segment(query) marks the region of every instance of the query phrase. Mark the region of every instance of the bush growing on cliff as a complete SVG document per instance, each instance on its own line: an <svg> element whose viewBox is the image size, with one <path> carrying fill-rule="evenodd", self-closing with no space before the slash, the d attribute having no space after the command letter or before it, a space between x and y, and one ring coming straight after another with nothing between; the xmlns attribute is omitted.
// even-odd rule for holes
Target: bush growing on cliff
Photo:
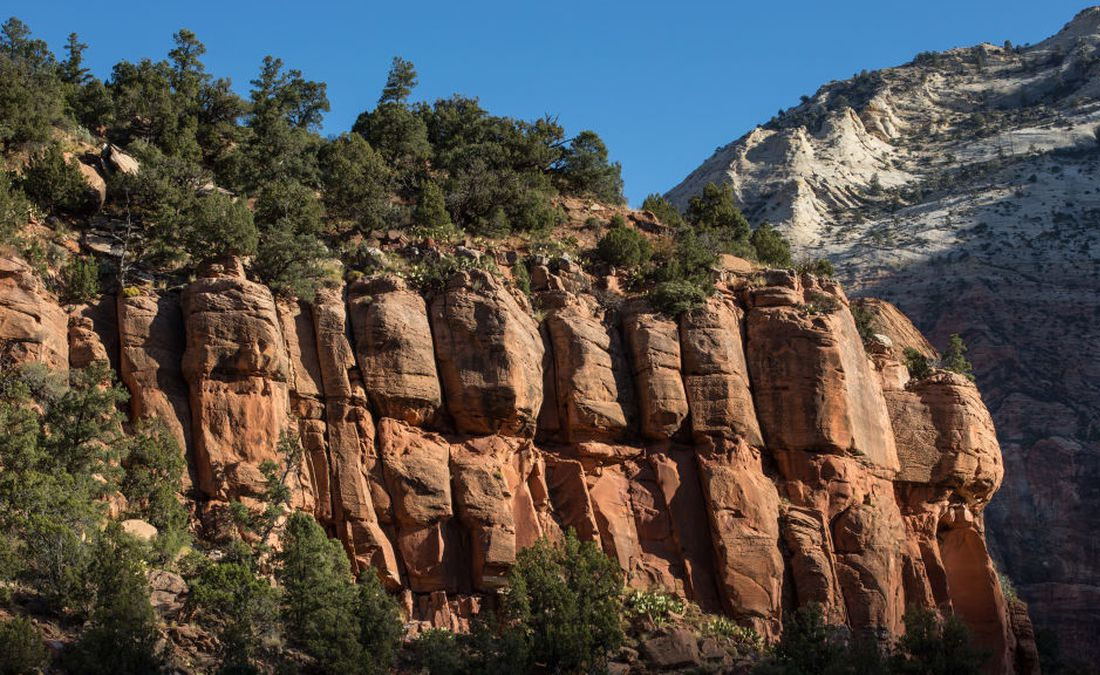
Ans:
<svg viewBox="0 0 1100 675"><path fill-rule="evenodd" d="M282 539L283 547L277 558L276 578L282 587L282 621L290 644L301 649L315 660L323 672L358 673L361 662L372 655L365 653L358 639L358 622L355 615L357 593L352 583L347 555L337 541L329 539L319 524L311 515L296 510L287 521Z"/></svg>
<svg viewBox="0 0 1100 675"><path fill-rule="evenodd" d="M40 672L48 657L47 649L42 636L29 618L14 616L0 622L0 675L23 675Z"/></svg>
<svg viewBox="0 0 1100 675"><path fill-rule="evenodd" d="M0 170L0 245L12 243L19 228L28 221L30 205L24 194L17 186L13 185L10 174Z"/></svg>
<svg viewBox="0 0 1100 675"><path fill-rule="evenodd" d="M647 294L647 298L653 308L666 315L674 318L685 312L699 307L705 302L707 295L706 291L697 284L687 280L660 282Z"/></svg>
<svg viewBox="0 0 1100 675"><path fill-rule="evenodd" d="M708 183L700 194L691 198L686 214L686 220L699 238L705 242L710 249L716 252L729 253L749 258L754 251L749 241L751 230L749 224L737 206L732 186Z"/></svg>
<svg viewBox="0 0 1100 675"><path fill-rule="evenodd" d="M986 656L971 645L968 630L954 614L942 620L934 610L911 608L905 615L906 632L892 647L882 648L871 636L853 636L847 627L826 624L820 604L812 603L799 608L785 621L782 638L752 670L758 675L978 675Z"/></svg>
<svg viewBox="0 0 1100 675"><path fill-rule="evenodd" d="M944 353L941 361L942 367L953 372L963 375L969 379L974 381L973 366L965 357L965 353L967 348L960 335L956 333L950 336L948 346Z"/></svg>
<svg viewBox="0 0 1100 675"><path fill-rule="evenodd" d="M158 528L158 542L164 546L163 554L172 555L186 537L188 514L178 497L182 489L182 479L186 464L183 451L160 419L140 421L133 434L128 440L126 454L123 463L125 470L119 489L126 498L131 516L141 518Z"/></svg>
<svg viewBox="0 0 1100 675"><path fill-rule="evenodd" d="M123 532L116 523L97 535L92 555L96 562L91 572L95 597L90 623L65 659L67 667L73 672L96 674L140 674L158 672L163 660L157 646L158 636L154 611L150 603L144 567L143 552L139 542Z"/></svg>
<svg viewBox="0 0 1100 675"><path fill-rule="evenodd" d="M969 631L957 615L951 614L941 619L935 611L915 608L907 611L904 618L906 632L899 640L889 660L889 673L901 675L977 675L989 656L971 645Z"/></svg>
<svg viewBox="0 0 1100 675"><path fill-rule="evenodd" d="M589 195L604 202L618 204L624 201L622 194L623 185L620 163L609 163L607 147L599 136L594 131L586 130L574 137L564 152L560 164L556 170L559 180L568 191L580 195Z"/></svg>
<svg viewBox="0 0 1100 675"><path fill-rule="evenodd" d="M87 186L75 160L66 160L57 144L51 144L32 156L24 169L20 182L21 189L30 199L44 211L50 214L79 211L88 204Z"/></svg>
<svg viewBox="0 0 1100 675"><path fill-rule="evenodd" d="M71 256L61 270L61 300L66 303L89 303L99 295L99 268L95 259L87 256Z"/></svg>
<svg viewBox="0 0 1100 675"><path fill-rule="evenodd" d="M863 342L866 343L872 339L875 333L875 323L873 315L861 304L852 303L850 307L853 318L858 332Z"/></svg>
<svg viewBox="0 0 1100 675"><path fill-rule="evenodd" d="M11 147L21 143L43 141L48 138L51 126L63 118L63 87L58 77L56 60L44 41L32 38L26 24L12 16L0 28L0 112L0 146Z"/></svg>
<svg viewBox="0 0 1100 675"><path fill-rule="evenodd" d="M238 546L230 549L222 560L214 562L200 555L196 558L198 568L188 581L189 585L188 605L191 617L210 630L218 637L222 672L255 673L256 663L270 656L271 646L278 629L278 590L258 574L251 553Z"/></svg>
<svg viewBox="0 0 1100 675"><path fill-rule="evenodd" d="M251 266L259 278L278 296L311 300L326 274L322 261L329 253L319 237L322 229L323 209L313 191L298 183L282 179L263 186L255 203L254 219L257 224L257 239L256 254Z"/></svg>
<svg viewBox="0 0 1100 675"><path fill-rule="evenodd" d="M625 269L634 269L648 262L652 254L652 248L648 240L636 230L623 226L611 228L597 243L595 253L598 258L609 265Z"/></svg>
<svg viewBox="0 0 1100 675"><path fill-rule="evenodd" d="M790 268L792 263L790 245L782 234L768 223L763 223L753 231L750 241L755 251L757 260L770 267L783 268Z"/></svg>
<svg viewBox="0 0 1100 675"><path fill-rule="evenodd" d="M834 276L836 272L834 265L827 258L819 258L817 259L805 259L799 262L796 266L796 271L800 273L809 273L821 278L830 278Z"/></svg>
<svg viewBox="0 0 1100 675"><path fill-rule="evenodd" d="M600 668L610 652L621 644L623 637L621 624L623 579L618 564L600 551L590 542L579 542L571 530L561 543L552 543L545 539L520 552L509 576L509 590L505 600L505 617L522 629L531 661L553 672L580 672Z"/></svg>
<svg viewBox="0 0 1100 675"><path fill-rule="evenodd" d="M906 347L904 351L904 360L910 376L914 380L921 380L932 374L932 361L927 357L917 350L911 347Z"/></svg>
<svg viewBox="0 0 1100 675"><path fill-rule="evenodd" d="M642 209L652 212L662 224L671 227L680 227L683 223L683 217L679 210L670 202L659 194L654 193L646 196L642 204Z"/></svg>
<svg viewBox="0 0 1100 675"><path fill-rule="evenodd" d="M335 540L330 540L314 517L298 510L288 518L283 537L283 549L277 557L276 577L282 587L281 611L284 630L291 645L298 647L315 660L317 667L324 672L376 674L389 672L396 647L401 638L402 628L396 603L383 590L373 570L368 570L358 587L352 580L348 558L341 544Z"/></svg>

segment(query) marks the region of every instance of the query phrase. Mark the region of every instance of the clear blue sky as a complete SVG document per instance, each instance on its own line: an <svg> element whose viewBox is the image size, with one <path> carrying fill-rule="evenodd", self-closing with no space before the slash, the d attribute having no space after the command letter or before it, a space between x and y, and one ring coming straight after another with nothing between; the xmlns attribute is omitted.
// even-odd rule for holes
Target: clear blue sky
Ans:
<svg viewBox="0 0 1100 675"><path fill-rule="evenodd" d="M195 31L208 48L207 69L232 79L237 90L245 93L265 54L277 55L308 78L327 82L332 109L325 122L326 134L348 130L359 112L374 105L393 55L401 55L417 64L421 83L414 97L431 100L457 92L478 97L492 113L528 118L554 113L570 133L591 127L605 139L615 160L622 162L628 198L635 205L648 193L668 190L715 150L831 80L850 77L854 72L899 64L923 50L939 50L985 42L1035 43L1056 31L1089 3L1058 0L771 1L587 2L575 0L483 2L477 0L360 2L242 2L231 0L68 2L15 0L0 11L18 16L59 53L70 30L91 46L85 56L94 72L102 78L119 59L164 58L173 32L183 26Z"/></svg>

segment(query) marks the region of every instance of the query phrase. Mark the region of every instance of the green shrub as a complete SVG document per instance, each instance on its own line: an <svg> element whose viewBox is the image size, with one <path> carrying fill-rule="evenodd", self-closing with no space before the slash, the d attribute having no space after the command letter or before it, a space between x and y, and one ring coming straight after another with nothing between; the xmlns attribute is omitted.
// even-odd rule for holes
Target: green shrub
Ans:
<svg viewBox="0 0 1100 675"><path fill-rule="evenodd" d="M636 230L626 227L612 227L598 242L595 251L597 258L610 265L626 269L634 269L648 262L652 254L652 247L646 238Z"/></svg>
<svg viewBox="0 0 1100 675"><path fill-rule="evenodd" d="M601 668L610 652L622 643L621 611L622 573L617 563L606 556L590 542L579 542L571 530L562 542L552 543L544 538L520 552L509 576L509 590L505 600L507 620L522 627L531 660L552 672L580 672ZM516 664L516 672L526 671L520 664Z"/></svg>
<svg viewBox="0 0 1100 675"><path fill-rule="evenodd" d="M322 261L328 254L328 250L319 238L322 228L323 210L312 190L297 182L278 180L263 186L255 204L254 219L257 225L258 235L256 254L251 263L251 269L278 296L312 300L317 289L322 283L327 271Z"/></svg>
<svg viewBox="0 0 1100 675"><path fill-rule="evenodd" d="M11 147L21 143L47 140L52 125L60 121L64 113L63 85L58 76L57 62L44 40L31 39L29 28L13 16L5 22L0 30L0 111L0 147Z"/></svg>
<svg viewBox="0 0 1100 675"><path fill-rule="evenodd" d="M431 230L445 227L451 224L451 219L446 207L444 195L438 184L433 181L429 180L423 183L413 214L413 225L426 230ZM501 211L501 219L504 213Z"/></svg>
<svg viewBox="0 0 1100 675"><path fill-rule="evenodd" d="M750 226L737 206L732 186L727 184L720 186L713 183L708 183L701 194L691 198L686 215L687 222L701 235L705 233L714 237L715 241L721 243L725 252L734 253L737 246L746 244L750 234Z"/></svg>
<svg viewBox="0 0 1100 675"><path fill-rule="evenodd" d="M164 661L157 645L159 638L154 610L150 605L141 544L121 530L115 523L98 535L93 554L95 562L91 571L95 587L95 602L90 623L65 659L71 672L95 674L140 674L157 672Z"/></svg>
<svg viewBox="0 0 1100 675"><path fill-rule="evenodd" d="M741 626L726 616L717 615L709 617L703 627L702 632L704 636L725 638L733 643L740 655L762 652L765 643L762 637L752 629Z"/></svg>
<svg viewBox="0 0 1100 675"><path fill-rule="evenodd" d="M375 571L372 569L363 571L359 581L356 611L359 631L359 640L367 657L363 670L368 673L388 673L393 663L396 653L402 642L404 631L398 604L384 589Z"/></svg>
<svg viewBox="0 0 1100 675"><path fill-rule="evenodd" d="M164 537L164 544L181 544L187 529L188 519L187 511L179 500L186 463L183 452L175 439L160 419L140 421L134 432L127 440L126 454L123 460L124 473L119 489L126 498L132 516L144 519L158 528L158 541ZM175 542L167 541L172 537L177 537ZM170 554L176 551L164 551Z"/></svg>
<svg viewBox="0 0 1100 675"><path fill-rule="evenodd" d="M976 675L981 672L988 655L971 645L969 631L957 615L951 614L941 619L936 611L913 608L906 612L904 619L905 633L899 640L888 662L890 672L902 675Z"/></svg>
<svg viewBox="0 0 1100 675"><path fill-rule="evenodd" d="M906 366L909 372L911 379L916 380L924 379L932 374L932 361L916 349L911 347L906 347L903 354Z"/></svg>
<svg viewBox="0 0 1100 675"><path fill-rule="evenodd" d="M244 203L219 192L215 191L197 197L188 209L182 222L187 223L180 235L186 251L194 261L203 261L230 255L249 256L257 252L258 234L252 214Z"/></svg>
<svg viewBox="0 0 1100 675"><path fill-rule="evenodd" d="M1018 593L1014 583L1006 573L999 569L997 571L998 580L1004 597L1010 601L1014 601L1018 599Z"/></svg>
<svg viewBox="0 0 1100 675"><path fill-rule="evenodd" d="M677 208L670 202L661 195L655 193L646 196L642 204L642 209L652 212L662 224L672 227L680 227L683 223L683 217Z"/></svg>
<svg viewBox="0 0 1100 675"><path fill-rule="evenodd" d="M685 609L685 603L680 597L673 594L656 591L649 591L633 590L627 594L624 600L625 615L629 618L638 617L646 617L656 625L660 625L666 622L674 615L681 615Z"/></svg>
<svg viewBox="0 0 1100 675"><path fill-rule="evenodd" d="M822 258L816 259L804 260L796 266L796 271L800 273L809 273L822 278L830 278L834 276L836 272L834 265L828 259Z"/></svg>
<svg viewBox="0 0 1100 675"><path fill-rule="evenodd" d="M441 289L452 276L460 271L476 269L492 269L493 263L486 255L479 258L474 258L462 256L443 255L436 259L431 259L413 266L407 278L411 285L421 290L429 291Z"/></svg>
<svg viewBox="0 0 1100 675"><path fill-rule="evenodd" d="M461 650L458 638L454 633L448 630L439 628L429 628L417 636L409 646L412 661L421 671L425 671L431 675L455 675L466 672L467 663Z"/></svg>
<svg viewBox="0 0 1100 675"><path fill-rule="evenodd" d="M41 635L29 618L19 616L15 616L0 622L0 675L27 675L40 672L46 661L48 653Z"/></svg>
<svg viewBox="0 0 1100 675"><path fill-rule="evenodd" d="M218 563L201 556L196 573L189 578L188 606L193 617L218 637L223 672L252 672L255 663L268 656L268 644L277 631L278 606L278 592L268 581L257 575L252 559L247 551L235 550Z"/></svg>
<svg viewBox="0 0 1100 675"><path fill-rule="evenodd" d="M71 256L61 270L61 298L64 303L91 303L99 294L99 269L95 258L88 256Z"/></svg>
<svg viewBox="0 0 1100 675"><path fill-rule="evenodd" d="M941 361L942 367L953 372L963 375L969 379L974 381L973 366L965 357L965 353L967 348L960 335L956 333L951 335L949 339L949 343Z"/></svg>
<svg viewBox="0 0 1100 675"><path fill-rule="evenodd" d="M830 314L841 309L841 303L833 296L828 294L817 292L811 292L807 294L807 301L802 307L805 312L810 315L823 314Z"/></svg>
<svg viewBox="0 0 1100 675"><path fill-rule="evenodd" d="M67 161L56 144L50 144L43 150L32 155L23 172L20 182L21 189L30 199L47 213L76 212L86 207L89 202L87 185L75 161Z"/></svg>
<svg viewBox="0 0 1100 675"><path fill-rule="evenodd" d="M609 162L607 148L599 135L592 131L582 131L574 137L564 152L557 171L558 177L566 191L578 195L588 195L606 203L618 204L624 201L622 194L623 186L620 163Z"/></svg>
<svg viewBox="0 0 1100 675"><path fill-rule="evenodd" d="M876 327L873 315L860 304L852 304L850 308L858 332L864 343L869 342L876 332Z"/></svg>
<svg viewBox="0 0 1100 675"><path fill-rule="evenodd" d="M320 154L320 162L324 190L322 198L329 213L336 217L354 221L364 229L380 227L385 223L390 210L388 197L393 188L394 178L393 171L380 154L359 134L352 133L339 136L323 147Z"/></svg>
<svg viewBox="0 0 1100 675"><path fill-rule="evenodd" d="M287 521L282 540L283 548L278 557L276 577L282 588L282 619L289 641L315 660L318 667L325 672L357 672L366 655L358 639L358 625L355 614L357 593L351 581L349 561L340 543L329 539L320 525L311 515L296 510Z"/></svg>
<svg viewBox="0 0 1100 675"><path fill-rule="evenodd" d="M17 232L28 220L30 205L24 194L17 186L13 185L10 175L6 172L0 171L0 245L13 243Z"/></svg>
<svg viewBox="0 0 1100 675"><path fill-rule="evenodd" d="M755 251L757 260L771 267L788 268L792 265L790 245L786 238L776 229L767 223L763 223L752 233L750 241Z"/></svg>
<svg viewBox="0 0 1100 675"><path fill-rule="evenodd" d="M526 295L531 296L531 279L526 264L523 260L518 260L512 267L512 274L515 286Z"/></svg>
<svg viewBox="0 0 1100 675"><path fill-rule="evenodd" d="M707 292L697 284L687 280L659 282L647 295L649 303L658 311L670 317L677 317L684 312L700 307L706 300Z"/></svg>

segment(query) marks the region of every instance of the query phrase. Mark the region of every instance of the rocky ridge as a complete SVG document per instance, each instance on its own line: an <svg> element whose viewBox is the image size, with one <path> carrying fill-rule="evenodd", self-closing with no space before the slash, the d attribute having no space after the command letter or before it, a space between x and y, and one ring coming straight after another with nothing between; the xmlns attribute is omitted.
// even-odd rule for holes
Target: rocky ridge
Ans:
<svg viewBox="0 0 1100 675"><path fill-rule="evenodd" d="M798 255L830 257L853 295L876 295L897 304L939 346L953 333L962 334L1005 454L1006 482L988 510L990 545L1003 570L1014 580L1040 627L1051 629L1065 645L1081 645L1074 655L1094 662L1100 655L1091 637L1100 626L1100 561L1094 520L1100 501L1094 486L1100 467L1100 338L1094 319L1100 315L1100 248L1097 131L1100 115L1100 7L1083 10L1057 34L1034 46L982 45L920 55L911 63L827 84L796 107L721 148L668 194L680 206L709 182L731 183L750 221L770 221L790 237Z"/></svg>
<svg viewBox="0 0 1100 675"><path fill-rule="evenodd" d="M873 305L885 332L868 355L838 283L781 270L726 274L705 306L674 320L652 312L643 302L598 290L603 284L566 259L531 267L533 302L500 277L481 270L460 271L427 298L390 275L323 290L312 303L278 301L233 259L210 264L179 291L137 285L94 306L61 307L23 262L9 255L2 266L11 292L0 295L0 338L18 343L20 360L75 367L89 355L115 360L132 397L132 417L161 417L187 450L196 523L208 537L233 536L223 515L230 499L259 507L262 461L281 461L275 447L284 431L298 437L306 459L290 479L295 505L313 513L345 546L357 570L374 569L391 590L401 592L412 625L461 628L502 583L518 549L571 528L619 562L631 587L671 589L710 611L722 611L771 641L779 636L784 613L805 602L821 602L832 620L881 637L899 634L908 605L959 612L992 657L991 672L1035 672L1027 610L1004 596L986 548L984 510L1005 472L991 419L973 383L947 372L913 383L898 357L901 346L923 346L914 327L887 302Z"/></svg>

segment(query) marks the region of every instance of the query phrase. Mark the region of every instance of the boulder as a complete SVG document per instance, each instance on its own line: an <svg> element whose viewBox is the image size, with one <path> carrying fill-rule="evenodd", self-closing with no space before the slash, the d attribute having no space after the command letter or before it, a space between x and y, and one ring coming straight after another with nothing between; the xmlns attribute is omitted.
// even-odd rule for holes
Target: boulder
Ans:
<svg viewBox="0 0 1100 675"><path fill-rule="evenodd" d="M140 169L140 164L137 159L126 153L120 148L113 144L105 144L101 152L101 157L110 170L132 175L136 175Z"/></svg>
<svg viewBox="0 0 1100 675"><path fill-rule="evenodd" d="M620 338L612 320L597 315L587 303L573 296L562 296L560 305L547 316L545 323L553 356L554 386L557 397L557 426L562 440L574 442L594 439L611 440L627 434L637 418L634 394L634 385Z"/></svg>
<svg viewBox="0 0 1100 675"><path fill-rule="evenodd" d="M0 344L5 345L6 355L17 363L41 363L51 369L66 372L69 366L68 331L68 318L53 295L47 291L42 281L27 263L15 255L0 255Z"/></svg>
<svg viewBox="0 0 1100 675"><path fill-rule="evenodd" d="M158 418L173 436L184 453L192 448L192 424L188 384L184 378L181 365L186 346L186 332L178 294L152 295L143 293L133 294L124 292L119 294L117 301L118 328L120 347L120 376L130 393L130 415L133 420ZM189 456L189 469L194 470L194 460Z"/></svg>
<svg viewBox="0 0 1100 675"><path fill-rule="evenodd" d="M660 669L688 670L701 664L701 659L695 634L687 627L677 626L663 631L642 641L641 648L647 659L654 666Z"/></svg>
<svg viewBox="0 0 1100 675"><path fill-rule="evenodd" d="M101 209L105 202L107 194L107 185L103 178L95 168L84 163L77 161L76 165L85 184L89 204L95 212Z"/></svg>
<svg viewBox="0 0 1100 675"><path fill-rule="evenodd" d="M82 316L78 312L69 315L68 333L69 351L69 367L80 369L88 366L95 362L109 362L109 357L101 339L94 329L94 324L91 318Z"/></svg>
<svg viewBox="0 0 1100 675"><path fill-rule="evenodd" d="M896 479L901 481L947 487L980 511L1000 486L1004 471L1000 448L992 420L974 383L962 375L945 371L938 371L930 377L909 384L905 390L885 392L897 446L901 469Z"/></svg>
<svg viewBox="0 0 1100 675"><path fill-rule="evenodd" d="M226 500L242 496L260 496L266 488L259 466L265 461L281 462L277 449L280 437L288 424L288 359L272 295L266 287L245 279L239 263L230 260L223 266L211 267L183 291L182 303L187 346L182 359L182 373L189 385L193 436L192 441L198 488L209 497Z"/></svg>
<svg viewBox="0 0 1100 675"><path fill-rule="evenodd" d="M536 322L511 294L489 273L480 270L458 273L448 281L446 288L432 303L430 319L438 368L448 408L457 429L463 433L533 436L542 399L542 365L543 347Z"/></svg>
<svg viewBox="0 0 1100 675"><path fill-rule="evenodd" d="M416 426L435 422L442 404L442 400L433 347L432 334L424 301L419 294L411 290L398 277L381 277L351 286L348 293L349 313L355 333L355 353L371 403L379 415L403 420Z"/></svg>
<svg viewBox="0 0 1100 675"><path fill-rule="evenodd" d="M686 313L681 317L680 336L684 384L691 414L691 428L698 442L713 434L743 438L750 446L761 447L763 442L755 409L743 344L744 323L743 313L731 297L717 293L702 307Z"/></svg>
<svg viewBox="0 0 1100 675"><path fill-rule="evenodd" d="M452 522L453 512L450 468L450 445L442 436L424 431L397 420L382 418L379 428L379 444L387 490L391 496L397 527L397 542L410 588L415 592L427 592L456 589L464 578L458 553L461 549L461 536Z"/></svg>
<svg viewBox="0 0 1100 675"><path fill-rule="evenodd" d="M158 529L151 524L143 520L137 519L127 519L120 523L122 530L127 534L143 542L150 542L157 538Z"/></svg>
<svg viewBox="0 0 1100 675"><path fill-rule="evenodd" d="M806 451L858 456L868 463L887 471L896 471L898 467L897 453L881 387L863 347L852 317L841 296L815 290L805 292L803 305L755 307L748 314L748 361L755 396L756 410L766 444L773 452Z"/></svg>
<svg viewBox="0 0 1100 675"><path fill-rule="evenodd" d="M623 322L623 330L626 344L630 353L637 394L641 434L647 438L658 440L669 439L677 433L688 413L688 403L681 373L681 355L678 326L675 322L643 308L639 308L627 314Z"/></svg>

